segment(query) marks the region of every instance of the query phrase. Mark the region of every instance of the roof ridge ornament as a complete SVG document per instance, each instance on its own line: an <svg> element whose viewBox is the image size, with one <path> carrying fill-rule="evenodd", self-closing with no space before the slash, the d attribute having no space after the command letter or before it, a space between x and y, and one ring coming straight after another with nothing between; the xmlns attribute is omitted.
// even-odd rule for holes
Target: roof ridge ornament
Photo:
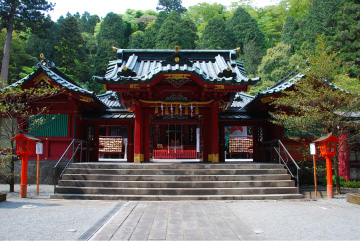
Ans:
<svg viewBox="0 0 360 241"><path fill-rule="evenodd" d="M42 52L40 55L41 60L36 63L35 62L35 67L38 68L42 67L53 68L55 67L55 64L49 60L45 58L45 56Z"/></svg>
<svg viewBox="0 0 360 241"><path fill-rule="evenodd" d="M185 64L192 68L193 64L187 57L180 53L180 48L179 46L175 46L175 53L173 53L168 57L167 57L165 61L162 62L162 65L166 65L171 64L169 65L173 66L177 64L181 65L185 65Z"/></svg>

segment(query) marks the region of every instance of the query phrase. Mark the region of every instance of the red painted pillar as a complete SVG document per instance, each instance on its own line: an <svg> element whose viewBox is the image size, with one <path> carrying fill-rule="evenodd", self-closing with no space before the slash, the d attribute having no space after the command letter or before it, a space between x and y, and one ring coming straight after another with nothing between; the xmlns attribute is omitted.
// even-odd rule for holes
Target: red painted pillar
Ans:
<svg viewBox="0 0 360 241"><path fill-rule="evenodd" d="M343 140L340 144L338 160L339 162L339 175L343 177L346 181L350 181L350 171L349 152L349 146L347 140L347 136L348 135L344 134L339 137Z"/></svg>
<svg viewBox="0 0 360 241"><path fill-rule="evenodd" d="M150 161L150 114L149 112L144 110L144 107L143 109L143 123L142 121L143 127L143 131L142 135L143 141L143 149L142 153L144 154L144 158L143 161L148 162Z"/></svg>
<svg viewBox="0 0 360 241"><path fill-rule="evenodd" d="M27 194L27 176L28 156L26 155L22 155L22 162L21 177L20 194L20 198L26 198Z"/></svg>
<svg viewBox="0 0 360 241"><path fill-rule="evenodd" d="M207 110L205 108L202 108L206 110L203 111L202 131L202 150L203 162L207 162L212 160L209 160L210 148L211 127L210 123L211 121L211 120Z"/></svg>
<svg viewBox="0 0 360 241"><path fill-rule="evenodd" d="M134 162L134 145L133 134L134 126L132 125L128 125L128 137L127 154L127 162Z"/></svg>
<svg viewBox="0 0 360 241"><path fill-rule="evenodd" d="M218 108L218 102L215 101L213 104L211 111L211 128L212 132L211 141L211 151L212 155L211 160L213 162L219 162L219 135Z"/></svg>
<svg viewBox="0 0 360 241"><path fill-rule="evenodd" d="M327 194L328 198L333 198L333 188L332 171L332 165L331 156L325 156L326 160L327 177Z"/></svg>
<svg viewBox="0 0 360 241"><path fill-rule="evenodd" d="M142 162L144 159L144 153L142 153L142 118L142 110L141 106L139 102L136 102L135 109L135 129L134 148L134 162Z"/></svg>
<svg viewBox="0 0 360 241"><path fill-rule="evenodd" d="M219 153L219 162L225 162L225 153L226 149L225 144L225 126L222 124L220 124L219 127L219 143L220 145L219 150L220 148Z"/></svg>

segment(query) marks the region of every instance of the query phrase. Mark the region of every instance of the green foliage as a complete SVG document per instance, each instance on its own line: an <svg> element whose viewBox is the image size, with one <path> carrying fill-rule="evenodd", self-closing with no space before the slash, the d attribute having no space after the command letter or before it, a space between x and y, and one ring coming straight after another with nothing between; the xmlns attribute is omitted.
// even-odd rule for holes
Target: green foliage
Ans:
<svg viewBox="0 0 360 241"><path fill-rule="evenodd" d="M277 43L280 41L283 28L286 19L286 15L287 5L284 3L286 2L282 2L278 5L274 5L268 6L261 10L262 11L259 10L260 14L260 18L258 21L259 28L265 33L266 45L267 48L272 47Z"/></svg>
<svg viewBox="0 0 360 241"><path fill-rule="evenodd" d="M112 13L108 13L107 15L101 23L99 32L97 36L98 43L97 54L95 64L95 75L104 75L105 73L108 62L109 61L116 58L116 52L111 51L113 46L117 47L121 47L124 40L124 24L120 16L116 14Z"/></svg>
<svg viewBox="0 0 360 241"><path fill-rule="evenodd" d="M360 188L360 181L351 181L347 182L344 177L340 176L340 186L346 188ZM325 177L318 179L319 184L325 186L327 185L327 178ZM336 183L336 179L334 174L332 177L333 181L333 183Z"/></svg>
<svg viewBox="0 0 360 241"><path fill-rule="evenodd" d="M257 47L261 49L265 49L265 40L263 32L259 28L255 19L251 17L249 13L243 8L239 7L235 12L232 18L227 21L227 27L228 35L231 36L230 42L234 45L233 48L240 47L242 52L243 52L245 44L251 41L253 41Z"/></svg>
<svg viewBox="0 0 360 241"><path fill-rule="evenodd" d="M157 11L161 11L163 10L168 13L169 13L172 11L174 11L180 14L186 12L187 10L186 8L182 6L182 0L159 0L158 5L156 8Z"/></svg>
<svg viewBox="0 0 360 241"><path fill-rule="evenodd" d="M264 56L258 69L258 73L262 78L264 80L268 80L276 82L280 80L286 76L294 70L294 66L290 62L291 54L292 56L291 46L280 42L275 47L267 49L267 54Z"/></svg>
<svg viewBox="0 0 360 241"><path fill-rule="evenodd" d="M60 26L59 38L55 47L57 51L57 58L59 61L61 66L65 69L65 73L74 76L76 80L82 82L86 82L90 78L89 73L88 67L86 63L85 46L79 30L77 20L75 17L71 16L64 19L64 20Z"/></svg>
<svg viewBox="0 0 360 241"><path fill-rule="evenodd" d="M340 134L347 134L349 142L353 140L359 136L359 127L360 123L346 120L346 117L360 110L360 102L357 96L340 90L335 89L331 83L340 72L340 63L336 58L337 52L329 52L329 47L325 45L324 37L318 37L315 53L307 54L307 63L300 63L301 71L305 76L299 80L295 85L295 91L290 91L284 92L282 96L273 102L276 108L272 114L275 123L280 124L296 132L316 136L332 132L336 137Z"/></svg>
<svg viewBox="0 0 360 241"><path fill-rule="evenodd" d="M136 31L138 32L134 32L130 37L129 46L130 49L143 49L144 47L144 32L140 31Z"/></svg>
<svg viewBox="0 0 360 241"><path fill-rule="evenodd" d="M85 32L87 33L94 34L96 24L100 22L100 20L99 16L95 15L90 15L90 13L86 11L84 13L78 21L78 23L79 29L81 33Z"/></svg>
<svg viewBox="0 0 360 241"><path fill-rule="evenodd" d="M295 34L298 28L298 26L296 22L294 17L290 15L286 19L285 25L284 25L281 38L282 42L286 44L291 46L292 52L294 52L295 47L297 44L297 39L295 38Z"/></svg>
<svg viewBox="0 0 360 241"><path fill-rule="evenodd" d="M343 67L347 69L351 77L360 78L360 20L360 3L352 0L346 0L341 3L340 9L335 18L337 21L337 30L332 42L334 48L340 51L339 58L343 59Z"/></svg>
<svg viewBox="0 0 360 241"><path fill-rule="evenodd" d="M8 80L7 84L13 83L30 73L24 66L32 66L36 59L30 55L25 51L25 41L22 37L23 32L22 34L14 32L13 35L11 51L10 59L9 72ZM0 32L0 58L4 57L3 56L4 47L6 31L4 30Z"/></svg>
<svg viewBox="0 0 360 241"><path fill-rule="evenodd" d="M197 26L198 35L201 37L206 27L209 23L213 19L217 18L225 20L225 16L226 12L225 10L225 6L222 5L217 3L209 4L211 3L202 2L204 3L198 3L197 5L189 7L189 9L186 13L194 22ZM219 29L215 31L224 31Z"/></svg>
<svg viewBox="0 0 360 241"><path fill-rule="evenodd" d="M195 42L197 39L196 28L192 20L186 17L182 18L177 12L171 12L162 24L156 37L156 41L155 48L162 49L173 49L176 45L180 46L180 48L185 49L195 49Z"/></svg>
<svg viewBox="0 0 360 241"><path fill-rule="evenodd" d="M228 42L229 38L227 35L227 31L225 31L226 25L224 20L216 17L209 21L209 22L206 26L201 39L201 48L206 49L224 49L231 44Z"/></svg>

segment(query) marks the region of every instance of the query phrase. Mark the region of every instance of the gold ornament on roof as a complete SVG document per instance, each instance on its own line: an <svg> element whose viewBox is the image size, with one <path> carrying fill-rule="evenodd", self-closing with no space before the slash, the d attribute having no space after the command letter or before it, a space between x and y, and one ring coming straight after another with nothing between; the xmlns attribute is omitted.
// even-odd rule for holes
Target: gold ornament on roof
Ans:
<svg viewBox="0 0 360 241"><path fill-rule="evenodd" d="M45 57L43 53L41 53L40 56L41 59L44 59Z"/></svg>
<svg viewBox="0 0 360 241"><path fill-rule="evenodd" d="M178 53L180 49L180 47L179 46L175 46L175 52Z"/></svg>

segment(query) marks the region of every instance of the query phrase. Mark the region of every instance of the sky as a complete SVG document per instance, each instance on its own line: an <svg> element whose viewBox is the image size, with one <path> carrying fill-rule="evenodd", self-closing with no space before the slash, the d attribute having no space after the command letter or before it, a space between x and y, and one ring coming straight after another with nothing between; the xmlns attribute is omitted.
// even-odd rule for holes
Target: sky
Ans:
<svg viewBox="0 0 360 241"><path fill-rule="evenodd" d="M96 14L100 17L105 17L107 13L112 12L120 14L125 13L126 9L145 10L151 9L155 10L159 0L102 0L98 1L88 0L48 0L48 1L56 4L54 10L49 13L53 21L56 21L61 15L65 16L69 11L72 15L79 11L80 15L86 11L92 14ZM195 5L202 2L213 3L220 3L225 6L230 6L231 2L236 2L236 0L182 0L182 5L187 8ZM258 7L265 7L263 6L274 4L280 0L253 0L254 5Z"/></svg>

